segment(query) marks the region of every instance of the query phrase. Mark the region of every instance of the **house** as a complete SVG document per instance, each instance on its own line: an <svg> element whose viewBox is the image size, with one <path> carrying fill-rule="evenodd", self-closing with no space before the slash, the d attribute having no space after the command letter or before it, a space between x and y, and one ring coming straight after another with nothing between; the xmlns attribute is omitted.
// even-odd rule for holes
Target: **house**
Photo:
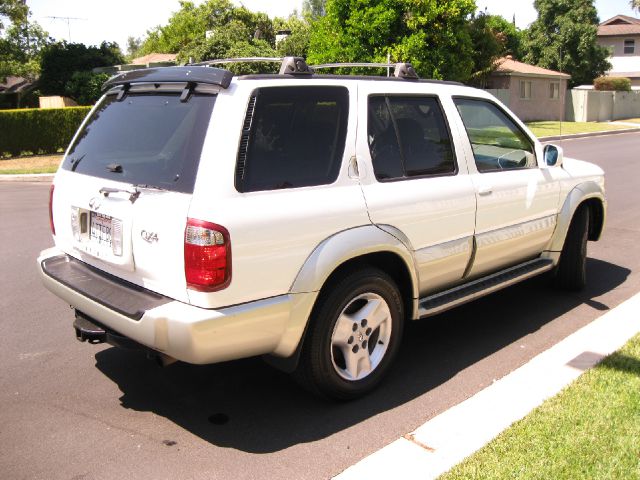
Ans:
<svg viewBox="0 0 640 480"><path fill-rule="evenodd" d="M14 76L7 76L4 82L1 82L2 78L0 78L0 108L18 108L23 107L23 99L37 87L37 82L31 81L22 77Z"/></svg>
<svg viewBox="0 0 640 480"><path fill-rule="evenodd" d="M640 86L640 19L635 18L623 15L617 15L601 23L598 28L597 35L597 40L599 44L610 49L611 53L609 60L612 65L612 70L607 75L617 77L625 77L630 78L633 86Z"/></svg>
<svg viewBox="0 0 640 480"><path fill-rule="evenodd" d="M488 78L487 87L523 121L544 120L558 120L563 119L564 111L564 104L568 81L571 77L567 74L516 61L510 55L497 60L495 69Z"/></svg>

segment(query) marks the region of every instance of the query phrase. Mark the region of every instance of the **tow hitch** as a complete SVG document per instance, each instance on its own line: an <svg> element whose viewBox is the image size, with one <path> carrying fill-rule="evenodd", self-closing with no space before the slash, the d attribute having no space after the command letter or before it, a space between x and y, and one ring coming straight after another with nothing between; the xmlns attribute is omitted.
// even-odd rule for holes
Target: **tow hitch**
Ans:
<svg viewBox="0 0 640 480"><path fill-rule="evenodd" d="M78 312L77 311L73 325L77 340L84 342L86 341L91 344L99 344L107 341L107 332L99 326L95 324Z"/></svg>

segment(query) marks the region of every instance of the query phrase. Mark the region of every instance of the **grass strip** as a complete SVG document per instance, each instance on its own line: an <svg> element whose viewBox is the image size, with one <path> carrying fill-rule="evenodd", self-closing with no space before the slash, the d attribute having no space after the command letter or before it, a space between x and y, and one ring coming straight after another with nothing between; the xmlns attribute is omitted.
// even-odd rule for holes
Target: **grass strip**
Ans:
<svg viewBox="0 0 640 480"><path fill-rule="evenodd" d="M589 122L566 122L550 121L539 121L537 122L526 122L527 125L537 137L564 135L572 134L596 132L627 129L630 128L629 126L619 125L609 123Z"/></svg>
<svg viewBox="0 0 640 480"><path fill-rule="evenodd" d="M580 377L556 396L548 400L523 419L515 423L483 448L440 477L441 480L462 479L501 479L505 478L536 479L640 479L640 334L632 339L620 350Z"/></svg>
<svg viewBox="0 0 640 480"><path fill-rule="evenodd" d="M40 155L42 156L20 157L0 160L0 174L26 174L49 173L55 173L62 159L62 155Z"/></svg>

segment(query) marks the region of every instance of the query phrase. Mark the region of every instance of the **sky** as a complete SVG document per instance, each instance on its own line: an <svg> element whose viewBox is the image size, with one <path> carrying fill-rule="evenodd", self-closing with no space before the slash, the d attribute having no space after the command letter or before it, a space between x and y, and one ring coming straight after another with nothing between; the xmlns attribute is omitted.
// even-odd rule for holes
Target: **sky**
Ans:
<svg viewBox="0 0 640 480"><path fill-rule="evenodd" d="M88 45L99 45L103 40L118 42L124 53L125 49L128 36L143 37L148 30L160 25L166 24L172 13L179 10L179 0L111 0L107 2L95 0L26 0L32 14L32 20L37 21L55 40L65 40ZM509 20L515 15L517 27L524 28L536 19L536 12L533 6L533 0L476 0L478 10L493 14L499 14ZM301 10L302 0L232 0L237 4L241 4L253 11L264 11L271 17L279 16L286 17L295 9ZM631 9L628 0L596 0L595 3L601 22L618 14L637 16ZM195 1L200 4L202 0Z"/></svg>

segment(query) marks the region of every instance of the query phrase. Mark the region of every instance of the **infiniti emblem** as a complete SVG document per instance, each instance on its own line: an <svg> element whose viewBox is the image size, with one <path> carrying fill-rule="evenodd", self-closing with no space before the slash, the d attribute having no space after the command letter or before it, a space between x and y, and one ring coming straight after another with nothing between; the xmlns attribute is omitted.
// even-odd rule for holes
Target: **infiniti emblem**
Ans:
<svg viewBox="0 0 640 480"><path fill-rule="evenodd" d="M99 198L97 197L93 197L89 202L89 207L94 210L98 210L100 208L101 204L101 202Z"/></svg>
<svg viewBox="0 0 640 480"><path fill-rule="evenodd" d="M158 237L157 233L153 232L149 232L145 230L141 230L141 235L142 239L149 243L156 242L158 241Z"/></svg>

